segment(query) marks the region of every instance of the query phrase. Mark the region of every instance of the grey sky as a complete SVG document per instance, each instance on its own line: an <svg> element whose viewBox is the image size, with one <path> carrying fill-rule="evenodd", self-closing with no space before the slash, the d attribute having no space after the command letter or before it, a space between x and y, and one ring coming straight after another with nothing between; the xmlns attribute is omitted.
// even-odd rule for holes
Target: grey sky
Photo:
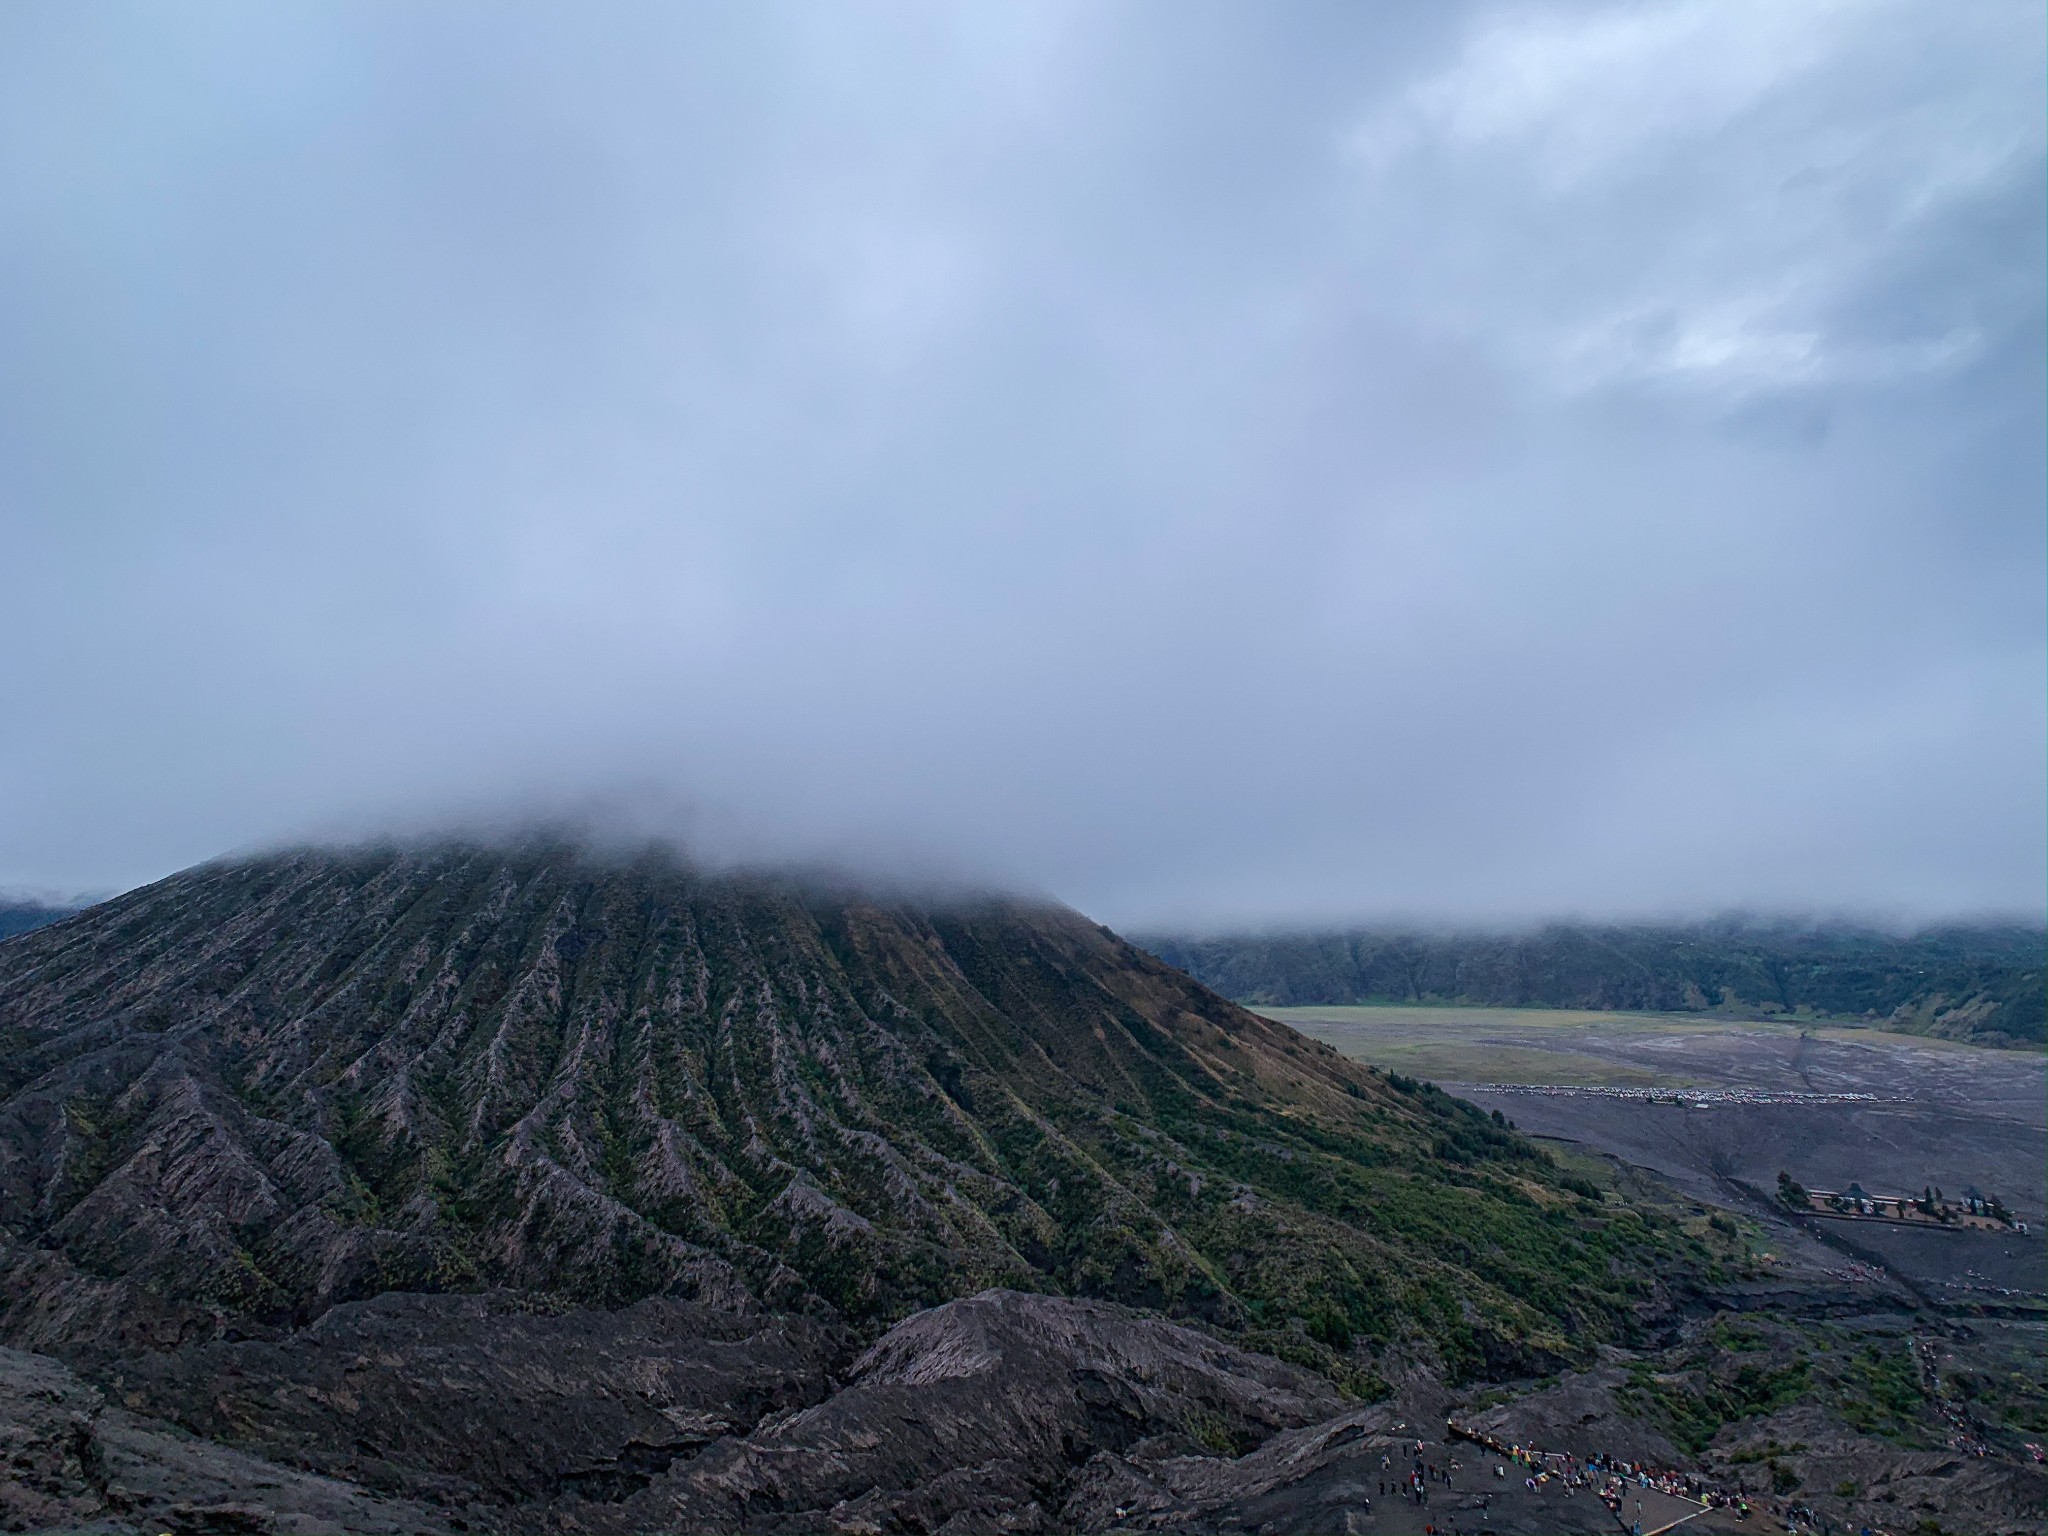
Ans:
<svg viewBox="0 0 2048 1536"><path fill-rule="evenodd" d="M1013 6L10 5L0 26L0 884L111 888L264 839L522 810L611 813L727 853L879 862L1044 887L1116 923L1687 911L1739 904L1929 915L2044 904L2044 10L2034 1L1577 6L1029 4Z"/></svg>

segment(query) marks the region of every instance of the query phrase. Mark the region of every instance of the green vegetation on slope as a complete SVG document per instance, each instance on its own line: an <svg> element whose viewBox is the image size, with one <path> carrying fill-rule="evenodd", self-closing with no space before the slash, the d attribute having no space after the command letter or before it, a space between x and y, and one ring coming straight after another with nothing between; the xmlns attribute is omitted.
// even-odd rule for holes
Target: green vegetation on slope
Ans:
<svg viewBox="0 0 2048 1536"><path fill-rule="evenodd" d="M1688 1454L1699 1455L1727 1426L1803 1403L1825 1405L1856 1429L1907 1446L1937 1445L1941 1438L1913 1356L1911 1339L1902 1328L1887 1324L1723 1318L1695 1341L1631 1363L1620 1403L1658 1427Z"/></svg>
<svg viewBox="0 0 2048 1536"><path fill-rule="evenodd" d="M1070 911L986 899L929 909L742 878L706 878L657 859L613 865L542 847L303 854L192 871L0 951L0 1146L0 1228L93 1274L122 1277L170 1303L289 1320L377 1291L509 1285L608 1306L663 1291L826 1311L867 1333L924 1306L993 1285L1101 1296L1194 1318L1368 1390L1374 1345L1423 1341L1458 1375L1531 1371L1627 1334L1668 1288L1711 1271L1717 1256L1667 1218L1602 1198L1504 1125L1422 1083L1371 1070L1227 1003Z"/></svg>

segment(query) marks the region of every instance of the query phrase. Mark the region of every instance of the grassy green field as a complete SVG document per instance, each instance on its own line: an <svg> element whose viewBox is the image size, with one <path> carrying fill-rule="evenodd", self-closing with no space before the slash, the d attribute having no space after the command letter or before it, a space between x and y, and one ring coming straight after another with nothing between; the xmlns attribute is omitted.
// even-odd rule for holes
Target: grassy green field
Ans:
<svg viewBox="0 0 2048 1536"><path fill-rule="evenodd" d="M1665 1070L1615 1057L1604 1047L1621 1037L1726 1031L1727 1020L1698 1023L1655 1015L1569 1010L1390 1005L1263 1008L1257 1011L1325 1042L1345 1055L1412 1076L1447 1082L1503 1082L1587 1086L1678 1087L1698 1083L1697 1073Z"/></svg>

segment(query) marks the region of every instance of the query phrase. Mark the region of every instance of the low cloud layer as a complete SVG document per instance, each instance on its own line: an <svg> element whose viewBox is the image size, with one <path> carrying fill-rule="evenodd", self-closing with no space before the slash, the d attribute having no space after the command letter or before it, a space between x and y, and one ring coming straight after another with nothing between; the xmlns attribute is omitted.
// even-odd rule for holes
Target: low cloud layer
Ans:
<svg viewBox="0 0 2048 1536"><path fill-rule="evenodd" d="M2044 857L2044 21L2040 6L1686 0L1657 5L1230 6L10 7L0 22L0 885L111 888L264 840L503 814L598 815L737 855L867 862L1046 889L1122 924L1667 913L1740 906L1925 915L2042 909Z"/></svg>

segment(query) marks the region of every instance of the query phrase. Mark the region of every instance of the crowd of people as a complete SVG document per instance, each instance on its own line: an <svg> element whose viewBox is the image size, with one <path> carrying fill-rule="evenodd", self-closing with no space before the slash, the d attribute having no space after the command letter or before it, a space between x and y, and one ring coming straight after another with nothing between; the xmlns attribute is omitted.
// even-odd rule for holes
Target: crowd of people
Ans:
<svg viewBox="0 0 2048 1536"><path fill-rule="evenodd" d="M1938 1414L1950 1430L1950 1442L1953 1447L1971 1456L1983 1458L1993 1454L1981 1424L1963 1401L1943 1390L1938 1358L1932 1343L1924 1338L1914 1340L1915 1358L1920 1370L1922 1383L1933 1400Z"/></svg>
<svg viewBox="0 0 2048 1536"><path fill-rule="evenodd" d="M1485 1433L1452 1423L1447 1426L1449 1436L1478 1444L1523 1471L1525 1486L1532 1492L1554 1482L1566 1490L1589 1489L1620 1519L1630 1489L1652 1490L1712 1507L1733 1509L1746 1520L1752 1505L1741 1492L1731 1494L1710 1486L1693 1472L1661 1468L1600 1453L1583 1458L1568 1452L1545 1452L1529 1446L1505 1443ZM1505 1468L1496 1466L1496 1476L1505 1476Z"/></svg>
<svg viewBox="0 0 2048 1536"><path fill-rule="evenodd" d="M1453 1486L1452 1473L1461 1466L1454 1458L1447 1458L1445 1464L1440 1466L1426 1459L1424 1442L1419 1439L1414 1442L1412 1467L1401 1477L1380 1481L1380 1495L1396 1493L1420 1507L1426 1507L1432 1486L1439 1486L1448 1493ZM1381 1465L1383 1471L1393 1471L1391 1454L1382 1454Z"/></svg>
<svg viewBox="0 0 2048 1536"><path fill-rule="evenodd" d="M1505 1443L1492 1436L1451 1422L1447 1426L1447 1438L1473 1442L1522 1470L1526 1486L1532 1491L1554 1482L1568 1489L1591 1488L1619 1521L1625 1521L1624 1505L1631 1490L1653 1490L1718 1509L1731 1509L1744 1521L1754 1513L1781 1519L1787 1532L1832 1536L1846 1529L1800 1502L1753 1501L1739 1491L1730 1492L1711 1486L1693 1472L1655 1467L1602 1454L1579 1458L1567 1452L1544 1452L1533 1447ZM1857 1536L1874 1536L1870 1527L1864 1526ZM1639 1520L1631 1527L1633 1536L1641 1536ZM1496 1465L1495 1476L1505 1476L1505 1468Z"/></svg>

